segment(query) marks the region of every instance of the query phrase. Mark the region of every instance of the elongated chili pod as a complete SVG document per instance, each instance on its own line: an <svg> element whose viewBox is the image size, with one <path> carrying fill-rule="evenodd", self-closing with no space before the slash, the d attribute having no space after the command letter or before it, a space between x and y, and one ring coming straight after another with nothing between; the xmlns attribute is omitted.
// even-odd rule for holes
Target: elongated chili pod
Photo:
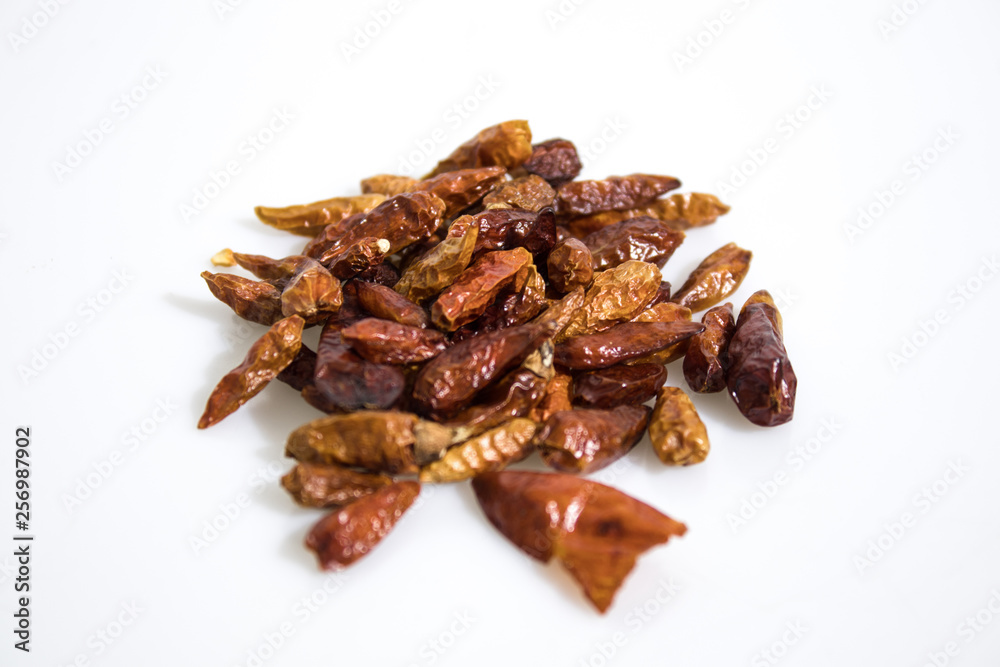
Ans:
<svg viewBox="0 0 1000 667"><path fill-rule="evenodd" d="M683 367L684 376L690 388L697 393L715 393L726 389L725 360L730 340L735 330L736 325L732 303L727 303L708 310L702 318L702 322L705 326L705 331L691 338L684 358Z"/></svg>

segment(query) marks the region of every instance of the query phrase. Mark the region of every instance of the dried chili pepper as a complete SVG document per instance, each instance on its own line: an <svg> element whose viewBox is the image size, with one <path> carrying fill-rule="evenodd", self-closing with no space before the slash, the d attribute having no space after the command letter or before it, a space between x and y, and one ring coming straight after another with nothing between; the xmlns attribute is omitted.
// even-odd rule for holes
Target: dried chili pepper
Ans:
<svg viewBox="0 0 1000 667"><path fill-rule="evenodd" d="M240 317L249 321L270 326L282 319L281 291L268 282L251 280L240 276L228 274L215 274L205 271L200 275L206 282L213 295L228 306Z"/></svg>
<svg viewBox="0 0 1000 667"><path fill-rule="evenodd" d="M304 321L297 315L276 322L260 339L253 344L242 363L223 377L214 389L207 402L206 408L198 423L198 428L203 429L217 423L237 409L258 393L286 367L293 361L301 345L301 337Z"/></svg>
<svg viewBox="0 0 1000 667"><path fill-rule="evenodd" d="M675 194L649 203L643 206L623 211L603 211L588 216L578 217L565 221L573 234L583 237L599 229L623 220L640 217L650 217L660 220L672 228L683 231L693 227L698 227L714 223L719 216L727 213L731 208L719 201L715 196L701 193L688 193L686 194Z"/></svg>
<svg viewBox="0 0 1000 667"><path fill-rule="evenodd" d="M478 225L468 225L460 236L449 236L407 267L393 289L416 304L422 304L438 294L452 283L468 266L472 258L479 230ZM452 224L453 229L463 218ZM471 216L464 216L471 222Z"/></svg>
<svg viewBox="0 0 1000 667"><path fill-rule="evenodd" d="M583 306L576 312L560 335L555 340L559 342L573 336L598 332L609 328L620 322L628 321L644 310L656 293L661 283L661 273L655 265L637 261L628 261L615 268L596 273L591 285L585 293Z"/></svg>
<svg viewBox="0 0 1000 667"><path fill-rule="evenodd" d="M527 457L532 452L532 440L538 427L532 420L520 418L515 418L447 450L442 458L421 468L419 478L421 482L456 482L471 478L484 472L501 470L511 464Z"/></svg>
<svg viewBox="0 0 1000 667"><path fill-rule="evenodd" d="M545 563L555 556L581 585L586 596L602 614L608 609L616 592L635 564L637 557L655 545L667 542L671 537L684 535L687 527L655 509L613 488L571 475L507 471L483 473L474 479L472 485L478 501L488 519L505 537L530 556Z"/></svg>
<svg viewBox="0 0 1000 667"><path fill-rule="evenodd" d="M449 171L416 183L409 188L408 192L428 192L437 196L446 204L445 218L453 217L482 199L495 186L500 183L506 174L506 169L501 166L489 166L477 168Z"/></svg>
<svg viewBox="0 0 1000 667"><path fill-rule="evenodd" d="M603 332L575 337L557 345L555 349L555 362L563 367L576 370L585 370L606 368L630 359L642 358L682 341L704 330L704 325L682 321L678 322L630 322L617 325Z"/></svg>
<svg viewBox="0 0 1000 667"><path fill-rule="evenodd" d="M304 205L298 205L280 208L272 208L259 206L255 208L255 213L262 222L274 228L305 236L314 236L321 233L326 226L337 223L356 214L366 213L385 201L385 194L364 194L359 196L333 198Z"/></svg>
<svg viewBox="0 0 1000 667"><path fill-rule="evenodd" d="M377 318L366 318L354 323L340 332L340 336L363 358L376 364L405 364L420 363L436 356L447 348L447 339L441 332L428 329L415 327Z"/></svg>
<svg viewBox="0 0 1000 667"><path fill-rule="evenodd" d="M691 400L679 387L663 387L658 396L649 425L649 433L654 451L663 463L670 465L691 465L703 462L709 453L710 445L706 429Z"/></svg>
<svg viewBox="0 0 1000 667"><path fill-rule="evenodd" d="M492 209L473 215L473 221L479 228L475 249L476 256L488 251L521 248L525 249L531 253L535 261L543 261L555 243L555 216L552 208L545 208L536 212L514 209Z"/></svg>
<svg viewBox="0 0 1000 667"><path fill-rule="evenodd" d="M684 376L690 388L697 393L714 393L726 389L726 382L724 361L727 353L729 342L735 330L735 320L732 303L727 303L708 310L702 318L702 322L705 326L705 331L691 338L684 358L683 367Z"/></svg>
<svg viewBox="0 0 1000 667"><path fill-rule="evenodd" d="M583 241L575 238L568 238L555 244L549 253L547 259L548 278L552 288L561 293L566 293L578 287L588 287L593 279L594 273L592 253Z"/></svg>
<svg viewBox="0 0 1000 667"><path fill-rule="evenodd" d="M691 274L685 283L673 296L671 300L696 312L718 304L738 288L749 270L752 253L739 247L734 243L730 243L710 254Z"/></svg>
<svg viewBox="0 0 1000 667"><path fill-rule="evenodd" d="M381 285L359 281L356 284L358 300L360 305L373 316L413 327L426 328L430 323L430 318L425 310L392 289Z"/></svg>
<svg viewBox="0 0 1000 667"><path fill-rule="evenodd" d="M310 531L306 540L306 547L315 552L322 569L329 570L350 565L370 552L391 530L413 503L420 491L419 482L403 481L382 488L359 500L322 518Z"/></svg>
<svg viewBox="0 0 1000 667"><path fill-rule="evenodd" d="M314 383L318 391L333 405L342 410L356 410L361 408L384 409L394 406L399 402L406 384L404 375L399 368L370 362L359 356L341 336L341 330L353 324L331 318L324 327L317 350L317 358Z"/></svg>
<svg viewBox="0 0 1000 667"><path fill-rule="evenodd" d="M376 266L380 266L391 249L391 245L388 240L371 237L364 237L347 246L330 265L330 273L340 279L345 280L372 269Z"/></svg>
<svg viewBox="0 0 1000 667"><path fill-rule="evenodd" d="M331 464L305 463L300 462L281 479L281 483L297 503L303 507L326 508L340 507L351 503L393 483L392 478L386 475L358 472L339 465Z"/></svg>
<svg viewBox="0 0 1000 667"><path fill-rule="evenodd" d="M359 281L367 282L392 288L399 282L401 275L398 269L391 263L386 260L357 274L356 277Z"/></svg>
<svg viewBox="0 0 1000 667"><path fill-rule="evenodd" d="M388 174L379 174L362 180L360 185L363 194L380 194L391 197L408 191L419 182L411 177Z"/></svg>
<svg viewBox="0 0 1000 667"><path fill-rule="evenodd" d="M301 392L305 387L313 384L317 355L303 343L298 352L290 364L279 373L276 379L287 384L296 390Z"/></svg>
<svg viewBox="0 0 1000 667"><path fill-rule="evenodd" d="M516 178L510 181L497 183L484 199L482 204L488 209L519 209L536 212L554 206L556 193L554 189L541 177L534 175L520 178Z"/></svg>
<svg viewBox="0 0 1000 667"><path fill-rule="evenodd" d="M613 176L602 180L582 181L571 181L560 186L557 191L557 209L560 214L582 216L609 210L627 210L641 206L654 200L661 195L680 186L680 181L673 177L647 174L633 174L626 176Z"/></svg>
<svg viewBox="0 0 1000 667"><path fill-rule="evenodd" d="M523 248L515 248L511 250L488 252L471 265L440 295L431 308L431 320L436 327L444 331L452 331L481 315L504 287L511 283L521 268L531 263L531 254Z"/></svg>
<svg viewBox="0 0 1000 667"><path fill-rule="evenodd" d="M453 153L443 160L424 178L427 179L443 173L457 170L492 166L496 165L511 169L522 165L532 154L531 133L527 120L512 120L484 129L471 139L457 148Z"/></svg>
<svg viewBox="0 0 1000 667"><path fill-rule="evenodd" d="M662 302L656 304L652 304L630 321L635 322L690 322L693 316L689 309L671 302ZM626 362L627 364L648 363L668 364L684 357L691 339L685 339L648 356Z"/></svg>
<svg viewBox="0 0 1000 667"><path fill-rule="evenodd" d="M553 414L560 411L572 409L571 397L572 376L556 371L546 388L544 395L538 404L529 414L529 418L538 423L544 423Z"/></svg>
<svg viewBox="0 0 1000 667"><path fill-rule="evenodd" d="M770 295L765 289L753 294L742 309L728 347L726 376L729 393L744 416L758 426L776 426L790 421L793 416L797 380L783 343L781 316Z"/></svg>
<svg viewBox="0 0 1000 667"><path fill-rule="evenodd" d="M601 270L616 267L629 260L635 260L653 263L662 268L686 237L683 232L674 230L654 218L644 217L627 220L610 225L585 237L582 242L591 250L594 269Z"/></svg>
<svg viewBox="0 0 1000 667"><path fill-rule="evenodd" d="M667 369L660 363L644 363L630 366L619 365L578 375L573 382L573 403L591 408L609 409L621 405L639 405L655 397L667 379Z"/></svg>
<svg viewBox="0 0 1000 667"><path fill-rule="evenodd" d="M307 323L312 324L326 319L330 313L339 309L343 301L343 297L340 283L328 270L316 261L300 269L287 283L282 290L281 299L282 312L284 316L300 315Z"/></svg>
<svg viewBox="0 0 1000 667"><path fill-rule="evenodd" d="M627 454L641 439L646 427L651 410L646 406L622 405L610 410L592 409L577 409L553 414L546 422L538 436L536 444L545 463L556 470L581 474L588 474L604 468Z"/></svg>
<svg viewBox="0 0 1000 667"><path fill-rule="evenodd" d="M564 183L575 179L580 173L582 166L575 145L570 141L558 138L535 144L532 148L531 156L524 162L523 167L527 173L537 175L546 180L553 188L557 188Z"/></svg>

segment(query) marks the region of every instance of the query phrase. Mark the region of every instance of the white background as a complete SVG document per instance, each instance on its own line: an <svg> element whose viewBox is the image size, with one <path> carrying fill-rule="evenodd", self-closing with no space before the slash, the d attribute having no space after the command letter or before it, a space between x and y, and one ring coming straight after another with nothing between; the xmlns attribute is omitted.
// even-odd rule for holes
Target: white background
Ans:
<svg viewBox="0 0 1000 667"><path fill-rule="evenodd" d="M357 54L343 49L387 2L244 2L225 12L212 2L68 2L44 22L36 1L10 0L0 12L3 105L0 249L4 334L0 540L12 546L14 428L32 428L32 653L13 650L13 546L0 548L1 665L252 665L262 646L265 665L770 665L769 649L782 665L927 665L988 666L1000 662L1000 596L996 410L997 278L987 263L1000 249L995 211L1000 7L988 1L910 2L890 33L891 1L657 3L628 0L551 3L408 0ZM641 443L612 484L689 524L689 535L644 556L605 616L595 613L566 574L523 557L485 522L467 485L437 487L372 555L333 581L321 574L301 541L318 514L296 508L277 483L286 433L318 414L280 384L205 433L193 427L216 380L240 361L260 327L242 324L211 296L198 275L221 247L281 257L299 250L303 240L267 229L253 218L253 205L286 205L357 192L359 178L395 170L441 129L414 171L421 173L482 127L511 118L529 118L537 141L561 135L590 150L584 177L647 171L677 175L688 189L721 193L734 210L713 227L693 231L664 271L676 286L708 252L731 240L755 251L753 268L734 301L767 287L778 297L800 389L794 422L774 430L745 423L724 394L695 398L714 443L707 463L690 469L665 469ZM243 494L248 501L228 527L197 554L190 541ZM56 166L107 118L112 130L60 180ZM241 169L195 216L181 213L231 160ZM267 128L277 110L293 117L251 160L246 138ZM850 235L860 207L874 209L898 179L894 202ZM934 502L917 499L954 465L964 472L938 484ZM273 652L266 642L283 625L293 633ZM760 167L745 161L767 145L774 149ZM119 293L104 292L118 271L128 279ZM793 452L810 443L818 452L806 463ZM926 152L934 163L914 170L913 156ZM141 90L147 67L165 73ZM323 602L306 614L300 601L313 595ZM118 100L138 87L134 110ZM684 384L677 364L668 382Z"/></svg>

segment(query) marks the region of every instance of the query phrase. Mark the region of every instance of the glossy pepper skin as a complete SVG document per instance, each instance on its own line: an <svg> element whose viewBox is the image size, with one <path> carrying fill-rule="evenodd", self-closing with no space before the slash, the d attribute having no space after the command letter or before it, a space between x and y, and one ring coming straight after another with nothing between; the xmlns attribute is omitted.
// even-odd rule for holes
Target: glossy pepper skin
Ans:
<svg viewBox="0 0 1000 667"><path fill-rule="evenodd" d="M706 429L691 400L679 387L663 387L657 399L649 425L649 434L653 449L662 462L668 465L692 465L704 461L710 451L710 444Z"/></svg>
<svg viewBox="0 0 1000 667"><path fill-rule="evenodd" d="M691 338L683 361L683 373L690 388L697 393L715 393L726 389L725 362L729 344L736 327L732 303L727 303L711 309L706 312L702 320L706 330Z"/></svg>
<svg viewBox="0 0 1000 667"><path fill-rule="evenodd" d="M572 181L561 185L557 191L557 211L563 215L586 216L600 211L617 210L627 210L649 203L661 195L680 186L680 181L673 177L638 173L625 176L613 176L602 180L582 181Z"/></svg>
<svg viewBox="0 0 1000 667"><path fill-rule="evenodd" d="M548 254L547 261L548 279L553 289L560 293L567 293L578 287L588 288L594 278L594 262L592 253L583 241L571 237L556 243Z"/></svg>
<svg viewBox="0 0 1000 667"><path fill-rule="evenodd" d="M687 527L655 509L613 488L571 475L512 471L482 473L473 480L472 485L478 501L488 519L505 537L530 556L545 563L556 557L582 587L586 596L602 614L609 608L617 591L641 554L656 545L666 543L671 537L684 535Z"/></svg>
<svg viewBox="0 0 1000 667"><path fill-rule="evenodd" d="M321 568L325 570L339 569L350 565L366 555L390 532L402 516L413 504L420 492L420 484L412 481L401 481L382 488L322 518L310 531L306 539L306 547L315 552Z"/></svg>
<svg viewBox="0 0 1000 667"><path fill-rule="evenodd" d="M703 325L684 321L674 322L631 322L620 324L600 333L574 337L555 347L555 360L558 365L575 370L588 370L606 368L628 360L645 357L689 338L704 329Z"/></svg>
<svg viewBox="0 0 1000 667"><path fill-rule="evenodd" d="M743 307L728 347L726 379L728 391L742 414L750 421L759 426L776 426L790 421L793 417L797 380L783 342L781 317L769 293L764 289L753 294Z"/></svg>
<svg viewBox="0 0 1000 667"><path fill-rule="evenodd" d="M414 184L406 191L411 192L428 192L440 198L446 205L445 218L453 217L482 199L493 187L502 182L507 170L501 166L490 166L478 168L449 171Z"/></svg>
<svg viewBox="0 0 1000 667"><path fill-rule="evenodd" d="M394 482L388 475L358 472L336 464L306 463L299 463L281 479L281 484L300 507L329 508L345 506Z"/></svg>
<svg viewBox="0 0 1000 667"><path fill-rule="evenodd" d="M481 131L474 137L457 148L453 153L443 160L428 174L423 178L428 179L443 173L464 169L494 166L500 166L510 169L521 166L532 154L531 139L531 132L528 122L524 120L511 120L487 128Z"/></svg>
<svg viewBox="0 0 1000 667"><path fill-rule="evenodd" d="M549 417L537 438L537 444L543 461L549 466L560 471L581 474L588 474L604 468L627 454L638 443L645 431L651 409L641 405L622 405L610 410L592 409L578 409L555 413Z"/></svg>
<svg viewBox="0 0 1000 667"><path fill-rule="evenodd" d="M575 235L582 237L606 226L628 219L648 216L663 222L672 228L681 231L714 223L718 217L727 213L731 209L712 195L700 193L672 194L639 207L622 211L603 211L587 216L577 217L563 221Z"/></svg>
<svg viewBox="0 0 1000 667"><path fill-rule="evenodd" d="M684 232L676 230L653 218L640 217L613 224L584 237L583 242L591 251L594 269L603 270L616 267L629 260L635 260L653 263L661 269L685 239Z"/></svg>
<svg viewBox="0 0 1000 667"><path fill-rule="evenodd" d="M366 213L386 199L385 194L368 193L358 196L333 198L308 204L277 208L257 206L254 211L262 222L274 228L305 236L315 236L323 232L326 226L337 223L353 215Z"/></svg>
<svg viewBox="0 0 1000 667"><path fill-rule="evenodd" d="M570 141L560 138L556 138L533 145L531 156L523 163L523 168L527 173L539 176L547 181L553 188L557 188L564 183L575 179L583 169L575 145Z"/></svg>
<svg viewBox="0 0 1000 667"><path fill-rule="evenodd" d="M644 363L629 366L619 365L578 375L573 381L573 400L575 404L591 408L609 409L622 405L640 405L654 398L667 379L667 369L660 363Z"/></svg>
<svg viewBox="0 0 1000 667"><path fill-rule="evenodd" d="M687 280L671 298L673 302L686 307L695 312L711 307L721 302L738 288L749 271L752 253L738 246L734 243L730 243L710 254L692 273Z"/></svg>

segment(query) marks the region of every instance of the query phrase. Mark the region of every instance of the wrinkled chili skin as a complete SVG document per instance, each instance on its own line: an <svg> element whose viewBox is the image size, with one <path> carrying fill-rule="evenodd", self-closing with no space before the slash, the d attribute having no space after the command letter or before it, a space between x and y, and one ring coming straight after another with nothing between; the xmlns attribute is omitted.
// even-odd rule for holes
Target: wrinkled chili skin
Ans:
<svg viewBox="0 0 1000 667"><path fill-rule="evenodd" d="M630 259L652 263L662 268L685 239L684 232L671 229L655 218L643 217L623 221L606 227L583 238L583 243L591 250L594 270L603 270L616 267Z"/></svg>
<svg viewBox="0 0 1000 667"><path fill-rule="evenodd" d="M341 336L340 330L348 325L331 318L324 327L317 350L317 360L313 383L322 396L339 409L349 411L363 409L387 409L398 403L405 387L405 378L402 371L397 367L372 363L359 356Z"/></svg>
<svg viewBox="0 0 1000 667"><path fill-rule="evenodd" d="M715 196L699 193L674 194L639 207L622 211L603 211L587 216L577 217L563 221L575 235L582 237L606 226L628 219L647 216L660 220L670 227L681 231L714 223L719 216L727 213L731 208L719 201Z"/></svg>
<svg viewBox="0 0 1000 667"><path fill-rule="evenodd" d="M206 282L213 295L232 309L236 315L249 321L270 326L283 318L280 290L268 282L251 280L240 276L228 274L215 274L205 271L200 275Z"/></svg>
<svg viewBox="0 0 1000 667"><path fill-rule="evenodd" d="M658 396L649 425L649 434L653 449L662 462L668 465L692 465L703 462L709 454L710 444L705 426L688 396L679 387L664 387Z"/></svg>
<svg viewBox="0 0 1000 667"><path fill-rule="evenodd" d="M586 290L583 306L577 310L557 339L558 343L567 338L605 330L620 322L630 320L644 310L657 292L661 284L661 272L655 265L637 261L628 261L615 268L595 273L591 286Z"/></svg>
<svg viewBox="0 0 1000 667"><path fill-rule="evenodd" d="M741 311L727 351L726 370L727 389L740 411L748 420L759 426L776 426L790 421L793 417L797 380L783 343L780 315L769 294L762 290L753 295Z"/></svg>
<svg viewBox="0 0 1000 667"><path fill-rule="evenodd" d="M371 269L384 261L389 245L386 240L373 237L366 237L356 241L346 248L330 265L329 269L331 274L342 280L346 280Z"/></svg>
<svg viewBox="0 0 1000 667"><path fill-rule="evenodd" d="M458 276L462 274L471 262L479 231L478 225L471 224L472 220L471 216L464 216L453 223L448 235L445 239L412 262L404 271L400 279L393 289L417 304L423 304L451 285ZM466 225L462 233L458 234L454 227L464 221ZM451 234L454 229L456 234Z"/></svg>
<svg viewBox="0 0 1000 667"><path fill-rule="evenodd" d="M500 165L479 168L450 171L416 183L407 191L414 192L428 192L440 198L446 205L445 218L451 218L482 199L506 176L506 169Z"/></svg>
<svg viewBox="0 0 1000 667"><path fill-rule="evenodd" d="M377 364L393 364L397 365L419 363L432 358L446 349L448 340L441 332L430 329L415 327L377 318L366 318L354 323L340 332L340 336L362 357L368 361Z"/></svg>
<svg viewBox="0 0 1000 667"><path fill-rule="evenodd" d="M356 285L358 299L360 306L373 316L413 327L426 328L430 323L430 318L426 311L390 288L384 286L357 280Z"/></svg>
<svg viewBox="0 0 1000 667"><path fill-rule="evenodd" d="M466 480L484 472L500 470L527 457L533 450L533 438L538 428L537 424L527 419L514 418L475 436L458 445L447 450L441 458L422 467L419 476L421 482L445 483Z"/></svg>
<svg viewBox="0 0 1000 667"><path fill-rule="evenodd" d="M312 384L315 371L317 354L303 344L290 364L279 373L276 379L301 392L305 387Z"/></svg>
<svg viewBox="0 0 1000 667"><path fill-rule="evenodd" d="M357 274L356 278L361 281L377 284L392 288L400 281L400 272L394 265L387 261L383 261Z"/></svg>
<svg viewBox="0 0 1000 667"><path fill-rule="evenodd" d="M530 175L508 181L503 181L496 184L483 200L483 206L487 209L519 209L536 212L546 208L554 207L555 201L555 190L542 178L534 175Z"/></svg>
<svg viewBox="0 0 1000 667"><path fill-rule="evenodd" d="M335 198L312 203L281 208L276 208L257 206L254 211L262 222L274 228L305 236L314 236L321 233L326 226L337 223L353 215L366 213L385 200L384 194L367 193L360 196Z"/></svg>
<svg viewBox="0 0 1000 667"><path fill-rule="evenodd" d="M709 254L691 274L687 280L673 296L671 300L696 312L713 306L721 302L738 288L749 271L752 255L750 251L739 247L734 243L730 243Z"/></svg>
<svg viewBox="0 0 1000 667"><path fill-rule="evenodd" d="M401 481L382 488L322 518L310 531L306 539L306 547L316 553L320 567L324 570L332 570L348 566L366 555L391 531L395 524L410 507L420 493L420 484L412 481Z"/></svg>
<svg viewBox="0 0 1000 667"><path fill-rule="evenodd" d="M443 160L428 174L424 178L425 180L444 173L458 170L494 166L502 166L509 170L522 165L531 155L531 131L526 120L511 120L484 129L474 137L457 148L453 153Z"/></svg>
<svg viewBox="0 0 1000 667"><path fill-rule="evenodd" d="M368 495L377 490L393 483L392 477L382 474L357 472L341 465L303 462L299 462L291 471L281 478L281 483L299 506L315 508L326 508L341 507Z"/></svg>
<svg viewBox="0 0 1000 667"><path fill-rule="evenodd" d="M604 468L627 454L641 439L646 427L651 410L646 406L622 405L610 410L594 409L578 409L552 414L535 440L542 459L548 466L560 471L581 474L588 474Z"/></svg>
<svg viewBox="0 0 1000 667"><path fill-rule="evenodd" d="M260 338L251 347L241 364L225 375L213 390L207 402L205 410L198 423L198 428L203 429L217 423L236 410L259 392L294 360L301 346L301 335L304 325L303 319L297 316L291 316L276 323Z"/></svg>
<svg viewBox="0 0 1000 667"><path fill-rule="evenodd" d="M564 183L575 179L583 168L575 146L572 142L561 138L556 138L536 144L532 147L532 153L528 160L524 162L523 167L528 173L537 175L546 180L553 188L557 188Z"/></svg>
<svg viewBox="0 0 1000 667"><path fill-rule="evenodd" d="M495 384L489 387L478 396L476 404L468 407L444 423L449 426L470 428L477 432L484 431L495 427L512 418L525 417L540 403L546 392L548 380L526 369L517 369L509 373Z"/></svg>
<svg viewBox="0 0 1000 667"><path fill-rule="evenodd" d="M736 327L736 323L732 303L727 303L708 310L702 318L702 322L705 326L705 331L691 338L683 361L683 374L690 388L697 393L716 393L726 389L726 370L724 364L729 344Z"/></svg>
<svg viewBox="0 0 1000 667"><path fill-rule="evenodd" d="M536 263L543 263L549 252L555 243L555 214L551 208L544 208L537 212L514 209L491 209L474 215L473 220L479 229L474 252L477 256L488 251L502 250L520 247L529 251Z"/></svg>
<svg viewBox="0 0 1000 667"><path fill-rule="evenodd" d="M622 405L640 405L656 397L657 393L664 384L667 377L667 370L662 364L648 363L629 366L619 365L577 375L573 383L573 403L587 408L609 409Z"/></svg>
<svg viewBox="0 0 1000 667"><path fill-rule="evenodd" d="M549 382L544 395L538 405L527 416L538 423L544 423L553 414L560 411L572 409L571 397L573 377L556 369L554 376Z"/></svg>
<svg viewBox="0 0 1000 667"><path fill-rule="evenodd" d="M687 527L655 509L613 488L572 475L515 471L486 472L473 479L472 488L488 520L512 543L533 558L546 563L555 555L581 585L588 598L602 614L609 608L616 592L635 564L637 557L653 546L667 542L671 537L684 535Z"/></svg>
<svg viewBox="0 0 1000 667"><path fill-rule="evenodd" d="M591 251L583 241L575 238L569 238L556 243L548 254L547 261L547 267L549 283L558 293L567 293L578 287L588 287L593 280L594 272L594 261Z"/></svg>
<svg viewBox="0 0 1000 667"><path fill-rule="evenodd" d="M523 248L514 248L510 250L493 251L483 255L458 276L452 284L442 292L431 308L431 320L438 329L445 331L452 331L482 315L500 292L513 281L519 270L531 263L531 255Z"/></svg>
<svg viewBox="0 0 1000 667"><path fill-rule="evenodd" d="M626 176L613 176L602 180L590 181L571 181L560 186L557 191L557 210L562 215L585 216L601 211L616 210L626 210L641 206L654 200L661 195L680 186L680 181L673 177L647 174L633 174Z"/></svg>
<svg viewBox="0 0 1000 667"><path fill-rule="evenodd" d="M575 370L589 370L606 368L631 359L644 357L687 339L705 329L702 324L681 321L677 322L630 322L617 325L603 332L571 338L555 347L555 361L558 365Z"/></svg>
<svg viewBox="0 0 1000 667"><path fill-rule="evenodd" d="M299 427L290 434L286 443L285 454L302 462L333 464L393 474L411 474L419 471L415 456L416 431L421 421L414 415L397 411L358 411L348 414L336 414L316 419Z"/></svg>
<svg viewBox="0 0 1000 667"><path fill-rule="evenodd" d="M365 194L380 194L390 197L409 191L418 181L410 177L388 174L379 174L362 180L360 184L362 193Z"/></svg>
<svg viewBox="0 0 1000 667"><path fill-rule="evenodd" d="M331 312L336 312L342 304L343 299L340 281L336 278L324 267L317 262L310 260L312 265L306 265L293 276L283 288L281 296L282 312L284 316L299 315L310 325L325 320Z"/></svg>

